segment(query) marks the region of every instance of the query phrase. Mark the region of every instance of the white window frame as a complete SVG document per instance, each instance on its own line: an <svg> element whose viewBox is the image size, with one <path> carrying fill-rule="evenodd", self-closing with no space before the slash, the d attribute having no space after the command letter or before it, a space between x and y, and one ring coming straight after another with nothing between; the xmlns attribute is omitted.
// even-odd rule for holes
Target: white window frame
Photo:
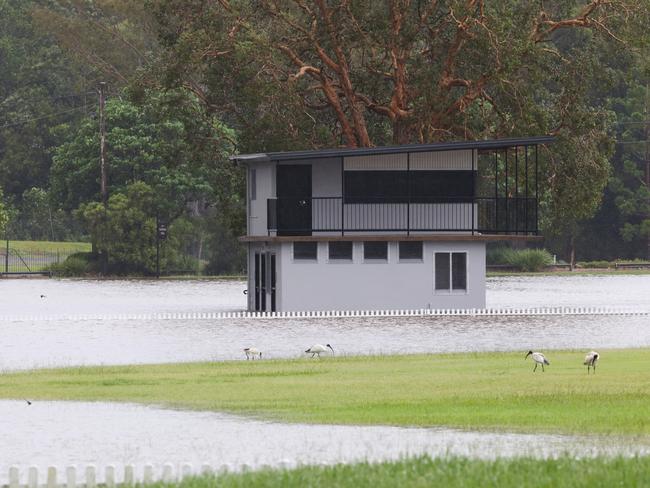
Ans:
<svg viewBox="0 0 650 488"><path fill-rule="evenodd" d="M457 250L433 250L433 269L434 273L433 278L433 293L437 295L468 295L470 291L469 269L470 271L469 256L470 254L468 250L464 249ZM449 254L450 263L449 264L449 289L445 290L440 290L436 289L436 253ZM465 254L465 280L466 286L465 290L453 290L453 265L452 254L459 253Z"/></svg>

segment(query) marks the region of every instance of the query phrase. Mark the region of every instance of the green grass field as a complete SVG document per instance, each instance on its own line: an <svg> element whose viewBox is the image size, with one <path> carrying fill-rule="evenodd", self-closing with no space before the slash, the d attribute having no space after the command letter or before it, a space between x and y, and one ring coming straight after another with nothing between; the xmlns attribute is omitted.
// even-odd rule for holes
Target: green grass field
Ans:
<svg viewBox="0 0 650 488"><path fill-rule="evenodd" d="M322 359L243 361L58 369L2 374L0 378L0 397L13 398L139 402L184 408L223 411L294 422L420 426L448 426L473 429L590 433L650 434L650 396L650 349L600 350L602 358L597 374L588 376L582 363L583 351L546 351L551 364L545 373L533 373L531 359L524 360L524 352L390 356L327 357Z"/></svg>
<svg viewBox="0 0 650 488"><path fill-rule="evenodd" d="M10 248L20 251L57 252L57 251L65 253L84 252L91 252L91 244L83 242L64 242L42 241L9 241ZM3 247L7 243L2 243Z"/></svg>
<svg viewBox="0 0 650 488"><path fill-rule="evenodd" d="M504 488L549 487L595 488L604 487L646 487L650 485L650 458L578 459L564 457L559 459L539 460L525 458L484 461L461 458L441 459L419 458L376 464L365 463L324 467L303 467L293 470L265 470L240 474L224 474L217 477L207 476L187 479L173 486L193 488L222 487L226 488L269 487L307 488L312 487L371 487L376 488L411 487L482 488L487 487ZM160 488L171 485L158 483L152 486Z"/></svg>

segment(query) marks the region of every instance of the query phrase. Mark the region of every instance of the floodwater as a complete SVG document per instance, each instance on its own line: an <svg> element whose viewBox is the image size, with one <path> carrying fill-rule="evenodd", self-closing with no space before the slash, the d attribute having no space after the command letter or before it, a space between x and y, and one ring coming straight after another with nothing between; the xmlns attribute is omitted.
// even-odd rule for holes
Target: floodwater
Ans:
<svg viewBox="0 0 650 488"><path fill-rule="evenodd" d="M23 315L58 316L65 314L112 314L174 312L217 312L241 310L245 307L244 283L221 281L176 281L130 280L100 281L78 280L0 280L0 370L9 370L76 365L150 363L210 360L244 359L243 347L254 346L262 350L265 358L300 357L304 349L315 343L331 343L338 354L366 354L513 350L572 348L578 349L640 347L650 346L650 316L433 317L381 317L318 319L297 318L293 319L135 320L52 320L8 321L6 317ZM488 278L487 305L494 308L581 306L624 307L640 311L650 311L650 275L508 277Z"/></svg>
<svg viewBox="0 0 650 488"><path fill-rule="evenodd" d="M143 314L161 312L218 312L242 310L245 305L244 282L115 280L111 281L62 280L0 280L0 371L42 367L235 359L244 359L242 348L253 345L264 351L264 357L299 357L304 349L315 342L331 343L339 354L435 352L569 348L581 349L650 346L650 318L645 316L446 317L377 317L332 319L102 320L7 320L11 316L60 316L64 314ZM6 483L7 466L20 465L23 479L29 464L41 467L95 464L102 468L107 465L135 464L140 477L143 465L152 463L160 473L163 462L184 463L257 467L263 465L348 462L365 459L373 461L418 454L484 457L527 455L545 457L568 453L578 456L602 454L650 454L650 439L471 432L448 429L423 429L374 426L328 426L272 423L217 413L176 411L149 406L101 403L0 401L0 484ZM650 311L650 275L604 275L488 278L487 307L506 308L578 306L624 307L641 311Z"/></svg>
<svg viewBox="0 0 650 488"><path fill-rule="evenodd" d="M175 473L183 463L191 463L196 471L205 462L217 470L227 464L231 470L239 470L243 463L254 469L264 465L275 466L285 463L290 465L386 460L427 453L432 456L467 456L486 459L527 455L541 458L554 457L567 453L576 456L617 455L650 455L650 439L560 435L475 432L438 428L404 428L380 426L353 426L286 424L249 419L221 413L180 411L128 404L72 402L34 402L31 406L22 401L0 401L0 460L0 484L6 483L7 466L19 466L25 482L28 466L35 465L42 474L50 464L62 468L73 464L80 468L93 463L98 467L102 477L106 464L116 465L118 480L126 464L135 464L137 477L141 478L144 464L152 464L159 477L164 463L170 462L175 465Z"/></svg>

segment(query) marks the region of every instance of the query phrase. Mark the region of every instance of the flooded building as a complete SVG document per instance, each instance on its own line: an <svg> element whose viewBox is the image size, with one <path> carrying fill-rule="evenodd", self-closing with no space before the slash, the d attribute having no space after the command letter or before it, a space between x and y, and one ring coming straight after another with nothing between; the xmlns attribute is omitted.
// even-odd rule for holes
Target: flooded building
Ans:
<svg viewBox="0 0 650 488"><path fill-rule="evenodd" d="M539 185L538 146L552 142L553 138L545 137L442 143L356 149L341 149L238 155L230 159L247 167L247 235L240 238L248 247L248 308L252 311L354 310L444 308L481 308L485 306L486 242L497 240L533 240L538 238L538 203Z"/></svg>

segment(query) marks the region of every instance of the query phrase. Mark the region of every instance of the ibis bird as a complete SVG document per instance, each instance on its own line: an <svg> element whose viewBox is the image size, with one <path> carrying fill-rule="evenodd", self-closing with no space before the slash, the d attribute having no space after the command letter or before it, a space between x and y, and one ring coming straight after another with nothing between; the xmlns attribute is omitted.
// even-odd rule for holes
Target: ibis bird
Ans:
<svg viewBox="0 0 650 488"><path fill-rule="evenodd" d="M599 353L595 351L591 351L585 356L583 365L587 365L588 369L588 375L589 373L589 369L593 367L595 374L596 366L597 361L598 363L599 357Z"/></svg>
<svg viewBox="0 0 650 488"><path fill-rule="evenodd" d="M327 351L328 347L332 352L334 355L334 351L330 344L326 344L326 346L324 346L320 344L316 344L305 350L305 353L309 353L312 354L312 359L316 354L320 359L320 354Z"/></svg>
<svg viewBox="0 0 650 488"><path fill-rule="evenodd" d="M525 357L526 360L529 355L532 355L532 357L535 363L535 368L534 366L533 372L535 372L537 367L537 366L541 364L543 373L544 371L544 365L550 365L550 363L542 353L538 352L528 351L528 352Z"/></svg>
<svg viewBox="0 0 650 488"><path fill-rule="evenodd" d="M258 349L254 347L249 347L244 349L244 351L246 355L247 360L250 360L248 359L254 360L257 356L260 360L262 356L262 352Z"/></svg>

